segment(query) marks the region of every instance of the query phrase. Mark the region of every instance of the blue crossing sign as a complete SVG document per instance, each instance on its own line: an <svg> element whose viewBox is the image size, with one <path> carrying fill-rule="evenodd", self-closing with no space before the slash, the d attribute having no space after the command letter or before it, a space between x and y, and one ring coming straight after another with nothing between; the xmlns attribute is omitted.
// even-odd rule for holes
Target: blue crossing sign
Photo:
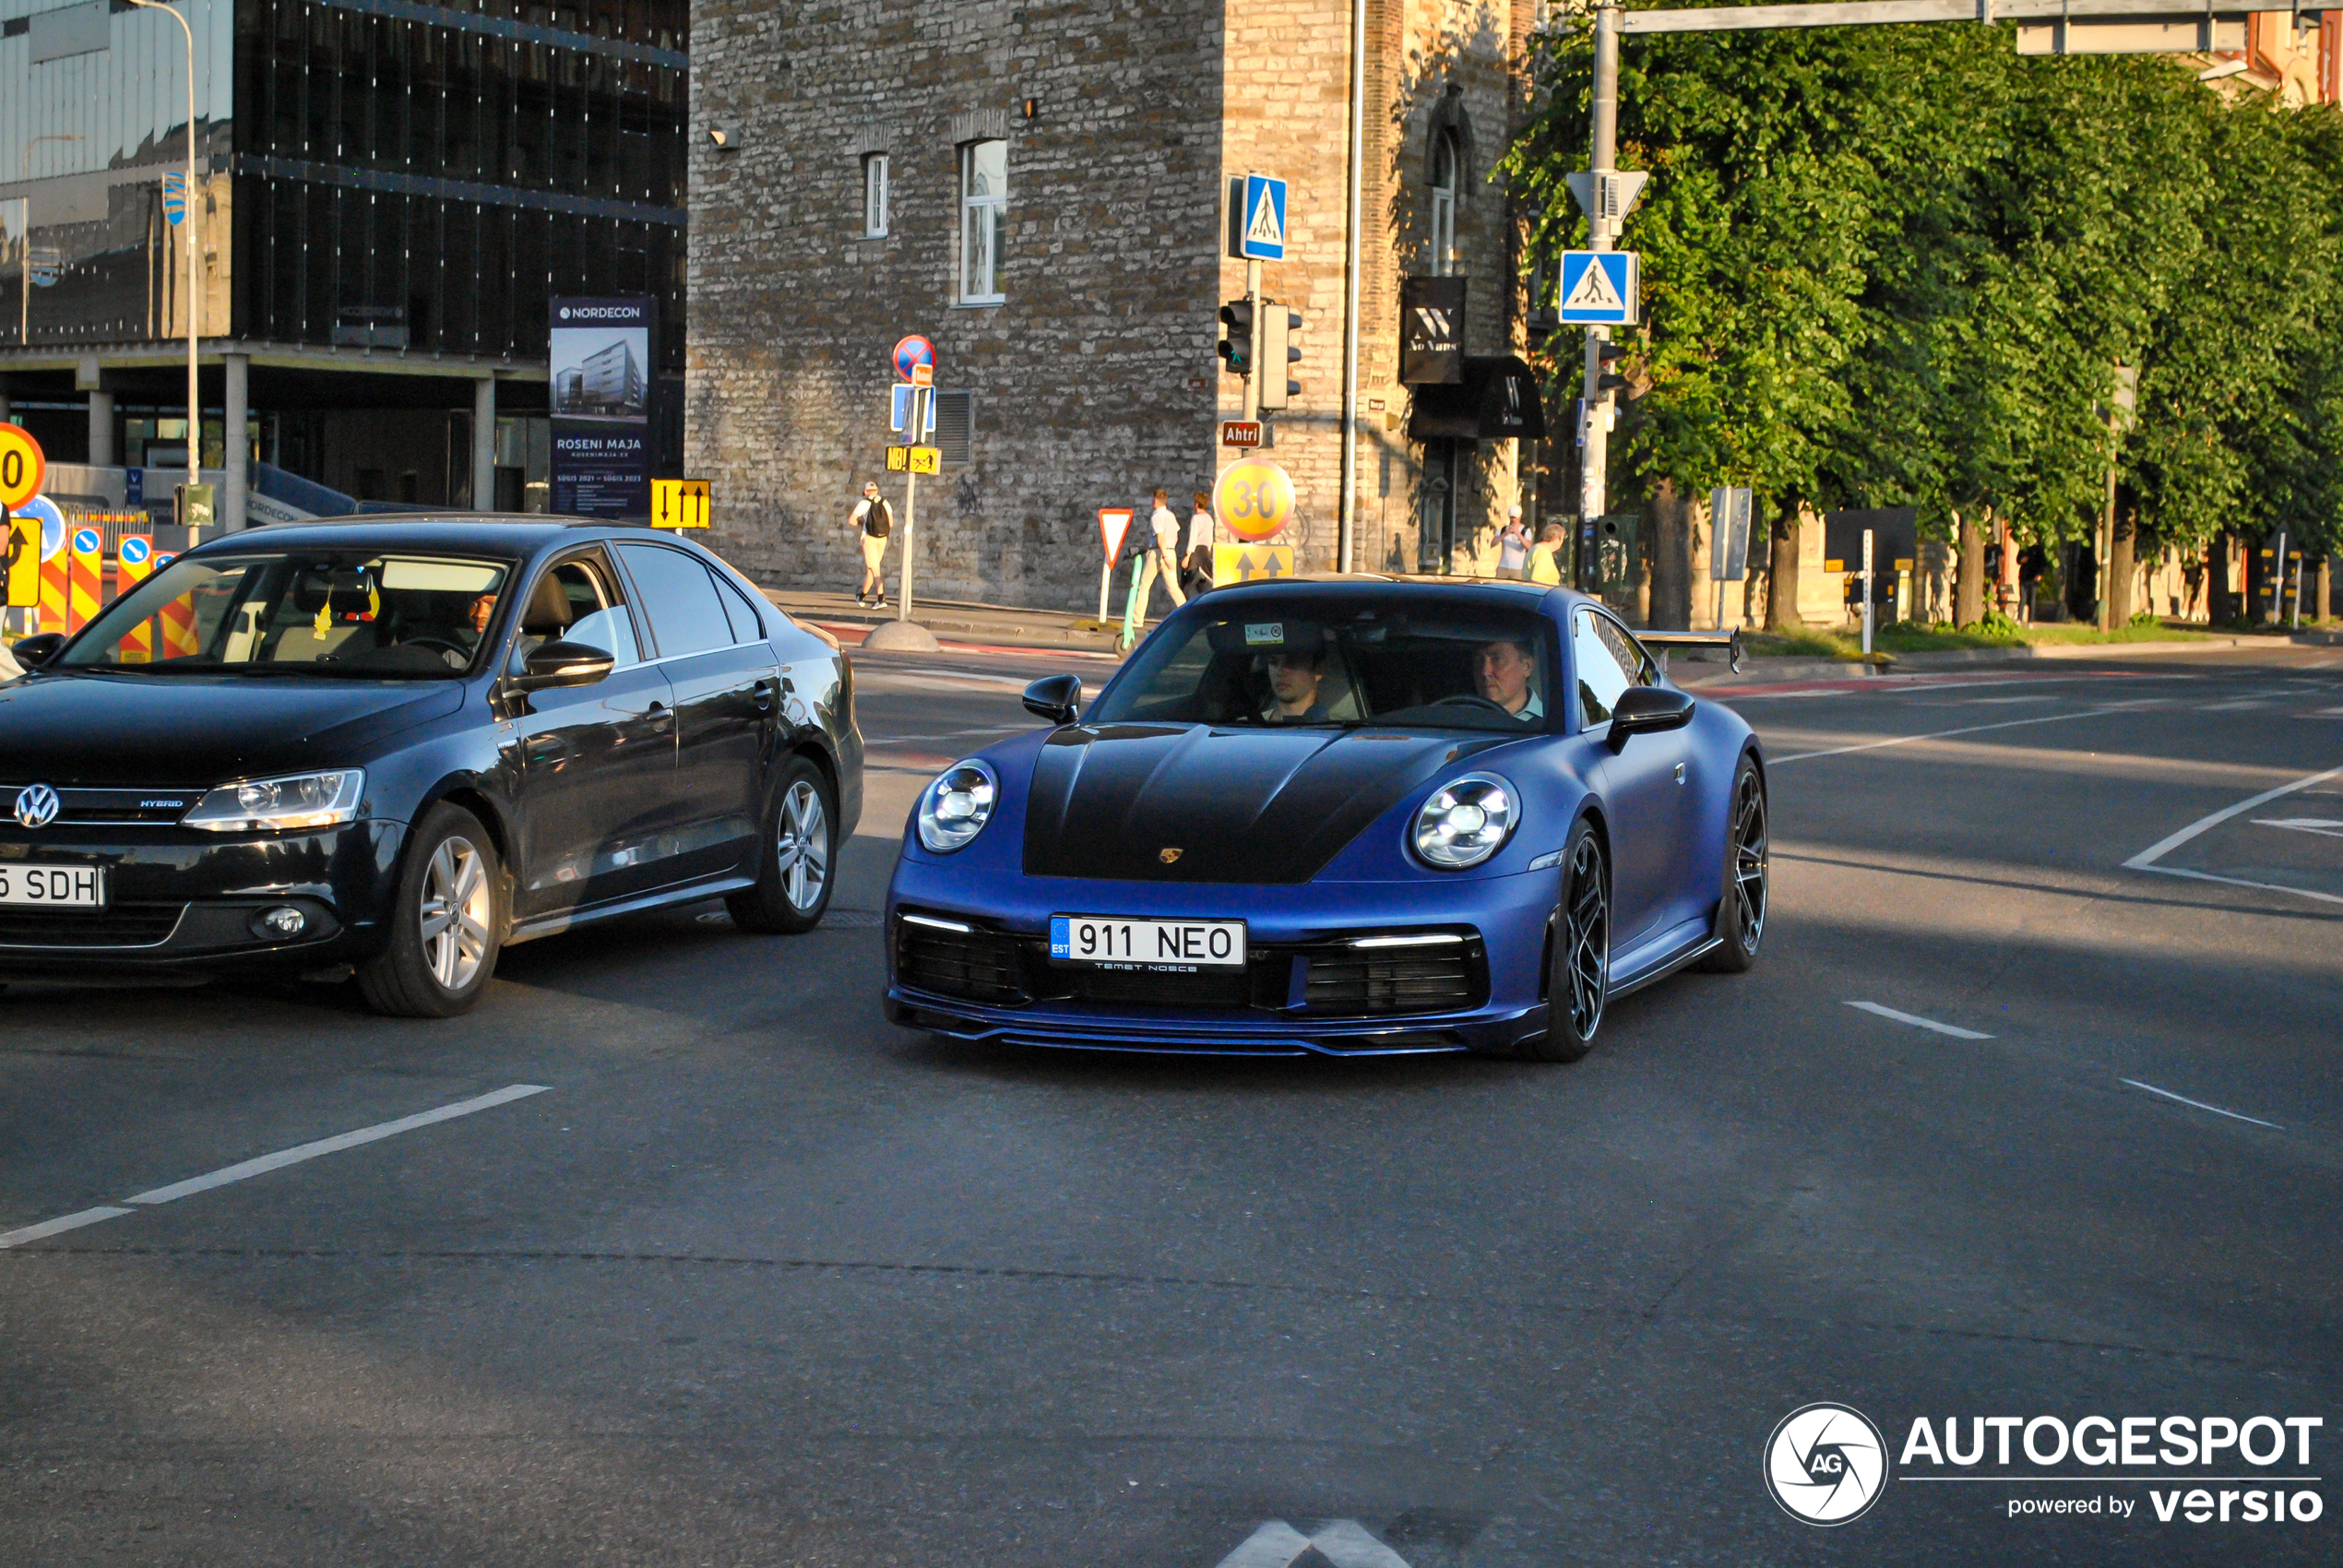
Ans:
<svg viewBox="0 0 2343 1568"><path fill-rule="evenodd" d="M1637 253L1575 251L1563 254L1559 316L1564 323L1593 325L1632 325L1640 319L1639 259Z"/></svg>
<svg viewBox="0 0 2343 1568"><path fill-rule="evenodd" d="M1282 260L1284 255L1288 203L1288 183L1282 179L1250 172L1245 176L1237 255L1247 260Z"/></svg>

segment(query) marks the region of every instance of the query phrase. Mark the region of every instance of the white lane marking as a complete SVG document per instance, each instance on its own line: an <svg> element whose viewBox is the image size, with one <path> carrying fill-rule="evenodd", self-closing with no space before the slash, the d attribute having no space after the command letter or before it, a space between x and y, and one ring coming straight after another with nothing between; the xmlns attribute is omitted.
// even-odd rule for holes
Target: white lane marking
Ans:
<svg viewBox="0 0 2343 1568"><path fill-rule="evenodd" d="M2279 1124L2196 1100L2138 1080L2123 1078L2119 1081L2125 1085L2170 1100L2225 1117L2276 1130L2284 1130Z"/></svg>
<svg viewBox="0 0 2343 1568"><path fill-rule="evenodd" d="M2268 698L2249 698L2215 704L2198 706L2194 711L2210 713L2239 711L2255 709L2265 707Z"/></svg>
<svg viewBox="0 0 2343 1568"><path fill-rule="evenodd" d="M1287 1568L1314 1549L1336 1568L1409 1568L1405 1560L1351 1519L1338 1519L1322 1524L1312 1535L1304 1535L1282 1519L1267 1521L1220 1562L1217 1568Z"/></svg>
<svg viewBox="0 0 2343 1568"><path fill-rule="evenodd" d="M1866 1001L1847 1001L1847 1005L1895 1021L1963 1039L1977 1040L1992 1039L1993 1036L1916 1016Z"/></svg>
<svg viewBox="0 0 2343 1568"><path fill-rule="evenodd" d="M125 1204L152 1206L347 1149L546 1092L550 1086L516 1084L482 1096L272 1153L123 1199Z"/></svg>
<svg viewBox="0 0 2343 1568"><path fill-rule="evenodd" d="M2289 894L2326 903L2343 905L2343 897L2316 891L2161 865L2154 863L2168 853L2218 825L2284 796L2343 775L2342 766L2279 786L2196 820L2123 862L2123 868Z"/></svg>
<svg viewBox="0 0 2343 1568"><path fill-rule="evenodd" d="M1005 725L961 730L941 733L890 736L884 739L866 741L866 747L893 746L981 736L1014 733L1039 727L1031 723L1021 725Z"/></svg>
<svg viewBox="0 0 2343 1568"><path fill-rule="evenodd" d="M1795 761L1852 754L1916 742L2004 729L2091 717L2123 710L2100 707L2076 712L2040 716L1926 733L1895 737L1841 747L1819 750L1766 759L1767 766L1777 766Z"/></svg>
<svg viewBox="0 0 2343 1568"><path fill-rule="evenodd" d="M136 1212L130 1208L116 1206L99 1206L74 1213L0 1234L0 1251Z"/></svg>
<svg viewBox="0 0 2343 1568"><path fill-rule="evenodd" d="M2272 819L2252 818L2253 824L2328 837L2343 837L2343 820L2324 818L2295 817Z"/></svg>

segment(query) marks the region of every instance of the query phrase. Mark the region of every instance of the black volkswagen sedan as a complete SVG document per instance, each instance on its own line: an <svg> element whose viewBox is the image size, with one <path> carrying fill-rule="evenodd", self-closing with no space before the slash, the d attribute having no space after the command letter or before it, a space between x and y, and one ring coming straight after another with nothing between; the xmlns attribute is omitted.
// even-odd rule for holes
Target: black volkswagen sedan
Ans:
<svg viewBox="0 0 2343 1568"><path fill-rule="evenodd" d="M73 979L130 969L214 975L262 970L356 980L371 1005L390 1014L445 1017L474 1004L502 947L596 919L722 894L736 922L757 932L802 932L822 918L838 846L860 814L862 745L853 719L850 664L832 640L792 623L710 552L636 527L458 517L307 524L237 533L187 552L115 600L70 640L44 636L17 645L28 674L0 689L0 978Z"/></svg>

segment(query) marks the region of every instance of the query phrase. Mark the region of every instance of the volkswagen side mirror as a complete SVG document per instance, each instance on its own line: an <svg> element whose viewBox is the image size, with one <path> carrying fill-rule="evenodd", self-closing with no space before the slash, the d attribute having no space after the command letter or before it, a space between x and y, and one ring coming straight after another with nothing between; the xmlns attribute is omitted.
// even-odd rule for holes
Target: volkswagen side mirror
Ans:
<svg viewBox="0 0 2343 1568"><path fill-rule="evenodd" d="M612 651L582 643L557 640L540 645L527 654L519 684L532 690L592 684L605 678L615 666Z"/></svg>
<svg viewBox="0 0 2343 1568"><path fill-rule="evenodd" d="M1070 724L1076 721L1082 695L1082 683L1078 677L1070 673L1041 678L1030 683L1023 693L1023 704L1028 711L1055 725Z"/></svg>
<svg viewBox="0 0 2343 1568"><path fill-rule="evenodd" d="M1681 729L1691 721L1695 706L1693 697L1680 690L1662 686L1635 686L1623 693L1612 709L1609 740L1612 752L1621 750L1633 734Z"/></svg>
<svg viewBox="0 0 2343 1568"><path fill-rule="evenodd" d="M44 633L21 638L11 646L10 651L22 667L29 670L46 665L61 649L67 638L64 633Z"/></svg>

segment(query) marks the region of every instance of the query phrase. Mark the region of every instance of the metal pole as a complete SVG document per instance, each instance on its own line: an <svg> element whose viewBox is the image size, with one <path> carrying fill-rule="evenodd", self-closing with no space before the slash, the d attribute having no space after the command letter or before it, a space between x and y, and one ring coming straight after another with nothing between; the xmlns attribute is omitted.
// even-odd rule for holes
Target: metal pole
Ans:
<svg viewBox="0 0 2343 1568"><path fill-rule="evenodd" d="M916 471L910 469L907 462L903 550L898 621L908 622L911 617L914 582ZM913 450L921 445L927 428L928 402L933 394L932 387L914 386L910 402L910 430Z"/></svg>
<svg viewBox="0 0 2343 1568"><path fill-rule="evenodd" d="M1591 327L1587 333L1582 404L1584 423L1581 468L1581 527L1606 512L1608 406L1599 394L1602 365L1600 350L1609 339L1608 327ZM1603 0L1596 8L1596 55L1591 119L1591 164L1598 194L1615 161L1620 9L1615 0ZM1600 215L1600 193L1589 219L1589 249L1607 252L1614 247L1607 221Z"/></svg>
<svg viewBox="0 0 2343 1568"><path fill-rule="evenodd" d="M192 30L186 17L159 0L126 0L133 6L160 10L180 24L185 39L187 67L187 162L184 228L186 232L187 258L187 484L192 488L199 483L200 408L197 367L200 295L198 291L199 241L199 193L196 186L196 95ZM190 532L190 546L196 541Z"/></svg>
<svg viewBox="0 0 2343 1568"><path fill-rule="evenodd" d="M1264 308L1262 300L1263 274L1262 263L1255 258L1246 261L1246 296L1252 306L1247 362L1252 372L1243 378L1243 398L1242 418L1248 422L1259 420L1259 377L1266 373L1260 360L1264 333ZM1277 374L1285 374L1281 365Z"/></svg>
<svg viewBox="0 0 2343 1568"><path fill-rule="evenodd" d="M1863 533L1862 573L1861 651L1867 659L1873 650L1873 531L1867 529Z"/></svg>
<svg viewBox="0 0 2343 1568"><path fill-rule="evenodd" d="M1357 475L1357 417L1361 293L1366 0L1352 0L1351 68L1348 189L1347 193L1344 372L1340 510L1338 521L1338 570L1347 574L1353 569L1356 536Z"/></svg>
<svg viewBox="0 0 2343 1568"><path fill-rule="evenodd" d="M2302 564L2298 555L2294 568L2294 604L2290 629L2296 631L2301 629Z"/></svg>

